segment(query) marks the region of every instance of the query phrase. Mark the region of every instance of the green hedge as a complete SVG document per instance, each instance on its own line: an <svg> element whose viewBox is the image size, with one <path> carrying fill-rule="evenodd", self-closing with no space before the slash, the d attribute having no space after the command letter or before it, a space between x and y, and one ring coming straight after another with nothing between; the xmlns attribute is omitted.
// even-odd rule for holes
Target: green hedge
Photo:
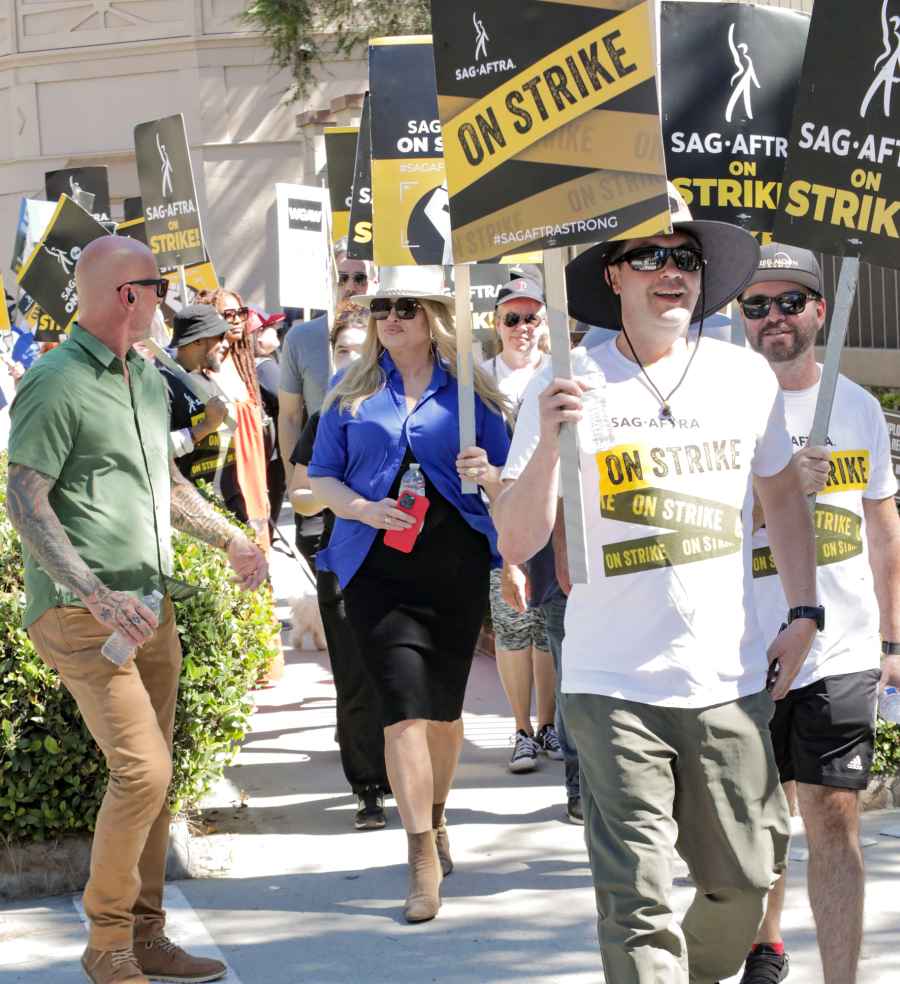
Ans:
<svg viewBox="0 0 900 984"><path fill-rule="evenodd" d="M43 840L72 832L92 830L106 782L106 767L73 702L54 673L45 667L20 626L23 608L22 561L18 538L7 520L5 505L6 459L0 453L0 833L13 841ZM174 736L174 777L169 797L173 812L194 804L218 777L248 731L252 703L248 691L276 655L278 626L268 590L245 594L231 583L231 571L222 553L177 533L175 539L176 576L205 589L192 599L176 605L176 619L184 651L184 658Z"/></svg>

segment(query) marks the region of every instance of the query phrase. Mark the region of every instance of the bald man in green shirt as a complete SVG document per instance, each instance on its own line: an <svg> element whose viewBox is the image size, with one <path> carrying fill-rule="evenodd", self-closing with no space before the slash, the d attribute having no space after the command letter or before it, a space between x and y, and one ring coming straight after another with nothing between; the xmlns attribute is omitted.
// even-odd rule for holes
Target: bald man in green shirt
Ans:
<svg viewBox="0 0 900 984"><path fill-rule="evenodd" d="M242 533L217 514L171 464L168 443L169 419L166 387L156 368L132 350L133 344L145 338L165 287L150 249L134 240L108 235L86 246L75 269L81 317L67 342L38 361L23 379L11 409L7 510L24 546L26 595L25 625L41 658L60 675L108 762L110 779L96 822L89 880L83 897L91 932L81 965L93 984L144 984L151 978L177 982L213 981L227 972L222 962L191 956L166 938L162 901L169 818L166 796L171 776L171 745L181 657L170 595L172 527L224 550L244 589L255 590L267 577L266 558ZM137 648L121 667L101 655L103 643L117 631ZM159 618L140 600L155 589L165 596Z"/></svg>

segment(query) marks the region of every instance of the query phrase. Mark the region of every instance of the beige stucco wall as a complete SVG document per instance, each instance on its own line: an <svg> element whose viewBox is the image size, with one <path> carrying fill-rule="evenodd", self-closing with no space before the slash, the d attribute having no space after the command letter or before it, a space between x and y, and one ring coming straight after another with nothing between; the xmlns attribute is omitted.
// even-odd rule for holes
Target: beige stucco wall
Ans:
<svg viewBox="0 0 900 984"><path fill-rule="evenodd" d="M272 213L275 182L318 183L315 171L321 160L317 134L298 131L295 117L305 109L327 106L333 97L365 89L365 59L329 61L318 70L318 82L307 101L287 102L288 75L274 71L266 43L235 20L244 0L0 0L0 267L9 281L8 263L21 196L43 197L44 172L63 167L104 163L108 166L114 214L120 214L123 198L139 194L133 151L133 125L181 111L185 116L209 249L220 275L255 303L277 309L276 248Z"/></svg>

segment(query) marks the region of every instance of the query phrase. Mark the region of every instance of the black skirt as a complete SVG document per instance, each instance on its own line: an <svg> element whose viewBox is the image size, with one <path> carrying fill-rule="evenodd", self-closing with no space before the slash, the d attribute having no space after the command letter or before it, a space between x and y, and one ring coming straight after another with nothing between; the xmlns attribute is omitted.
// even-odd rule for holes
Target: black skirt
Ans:
<svg viewBox="0 0 900 984"><path fill-rule="evenodd" d="M359 569L344 589L346 611L368 671L381 700L384 727L406 720L454 721L460 717L473 654L488 605L489 593L490 552L487 537L470 527L462 517L440 494L426 477L426 494L431 504L413 551L407 555L384 545L381 531ZM388 496L396 498L401 477L412 458L409 453Z"/></svg>

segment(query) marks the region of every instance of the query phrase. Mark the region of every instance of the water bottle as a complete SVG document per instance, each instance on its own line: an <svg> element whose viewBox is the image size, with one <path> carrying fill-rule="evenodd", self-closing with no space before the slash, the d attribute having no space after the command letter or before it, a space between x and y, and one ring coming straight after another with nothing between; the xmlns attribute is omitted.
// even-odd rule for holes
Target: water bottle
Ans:
<svg viewBox="0 0 900 984"><path fill-rule="evenodd" d="M408 468L402 477L399 490L398 499L402 497L405 491L415 496L424 496L426 491L424 474L422 473L420 463L413 462Z"/></svg>
<svg viewBox="0 0 900 984"><path fill-rule="evenodd" d="M606 399L606 378L599 366L583 347L572 351L572 373L591 388L582 394L584 414L578 428L578 434L581 450L589 454L594 454L613 446L614 440L608 414Z"/></svg>
<svg viewBox="0 0 900 984"><path fill-rule="evenodd" d="M101 649L101 654L117 666L123 666L137 647L117 630L106 641ZM150 594L140 599L144 605L152 610L158 619L160 615L163 596L159 591L155 590Z"/></svg>
<svg viewBox="0 0 900 984"><path fill-rule="evenodd" d="M892 686L886 686L879 698L879 715L887 722L895 724L900 724L900 690Z"/></svg>

